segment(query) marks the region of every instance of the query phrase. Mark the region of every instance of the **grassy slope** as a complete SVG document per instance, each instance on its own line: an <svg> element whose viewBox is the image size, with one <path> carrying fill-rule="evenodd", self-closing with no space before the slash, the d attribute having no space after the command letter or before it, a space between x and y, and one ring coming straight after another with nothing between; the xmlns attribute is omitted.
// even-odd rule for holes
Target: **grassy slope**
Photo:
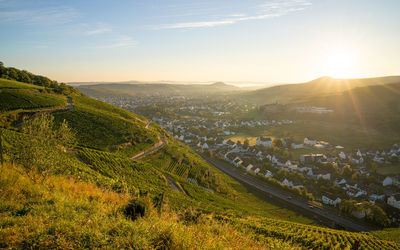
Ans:
<svg viewBox="0 0 400 250"><path fill-rule="evenodd" d="M43 93L43 88L33 85L2 79L0 79L0 111L2 112L15 110L22 109L31 109L49 107L61 106L66 104L66 98L60 95L50 94Z"/></svg>

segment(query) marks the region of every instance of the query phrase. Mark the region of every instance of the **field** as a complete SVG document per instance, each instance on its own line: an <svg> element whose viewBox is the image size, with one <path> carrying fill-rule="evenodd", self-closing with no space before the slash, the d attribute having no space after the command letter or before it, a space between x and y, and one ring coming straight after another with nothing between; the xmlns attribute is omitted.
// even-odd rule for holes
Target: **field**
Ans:
<svg viewBox="0 0 400 250"><path fill-rule="evenodd" d="M400 165L399 163L388 166L382 167L377 168L377 173L383 175L396 175L400 174Z"/></svg>
<svg viewBox="0 0 400 250"><path fill-rule="evenodd" d="M280 138L293 137L295 141L302 142L306 136L310 136L318 140L326 141L335 146L338 145L345 147L345 150L351 150L361 148L367 148L371 147L376 148L390 148L394 143L398 142L400 138L389 134L384 134L372 129L364 130L352 125L329 123L321 121L305 121L300 120L293 124L269 127L265 129L243 129L239 131L237 136L232 136L243 140L249 137L266 136Z"/></svg>

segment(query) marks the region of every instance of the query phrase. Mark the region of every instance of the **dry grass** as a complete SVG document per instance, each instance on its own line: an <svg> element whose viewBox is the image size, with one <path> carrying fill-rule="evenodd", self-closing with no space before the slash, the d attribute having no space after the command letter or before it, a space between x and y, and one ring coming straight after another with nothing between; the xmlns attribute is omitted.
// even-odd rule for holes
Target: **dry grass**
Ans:
<svg viewBox="0 0 400 250"><path fill-rule="evenodd" d="M117 193L112 191L100 189L94 185L65 176L51 176L42 183L35 183L23 174L23 170L15 166L5 165L0 171L0 248L60 248L64 249L81 248L132 248L149 249L156 248L179 249L219 249L223 248L242 249L291 248L291 244L270 238L257 238L252 232L240 232L230 225L224 225L214 220L211 215L203 215L193 223L169 210L167 203L163 207L163 211L160 216L155 208L150 208L145 216L134 221L124 216L123 209L132 197L127 193Z"/></svg>

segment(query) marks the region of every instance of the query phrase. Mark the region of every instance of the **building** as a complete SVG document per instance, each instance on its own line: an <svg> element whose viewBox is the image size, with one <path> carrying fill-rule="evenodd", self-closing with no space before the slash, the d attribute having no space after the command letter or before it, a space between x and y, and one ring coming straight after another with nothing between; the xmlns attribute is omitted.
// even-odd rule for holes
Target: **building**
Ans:
<svg viewBox="0 0 400 250"><path fill-rule="evenodd" d="M391 195L387 200L387 204L398 209L400 209L400 194L395 194L397 195Z"/></svg>
<svg viewBox="0 0 400 250"><path fill-rule="evenodd" d="M262 137L258 137L256 140L256 145L261 145L265 147L267 147L272 146L272 142L271 138L267 137L266 137L260 136Z"/></svg>
<svg viewBox="0 0 400 250"><path fill-rule="evenodd" d="M341 199L339 197L335 198L334 197L332 194L326 194L322 196L322 201L324 204L336 206L341 203Z"/></svg>

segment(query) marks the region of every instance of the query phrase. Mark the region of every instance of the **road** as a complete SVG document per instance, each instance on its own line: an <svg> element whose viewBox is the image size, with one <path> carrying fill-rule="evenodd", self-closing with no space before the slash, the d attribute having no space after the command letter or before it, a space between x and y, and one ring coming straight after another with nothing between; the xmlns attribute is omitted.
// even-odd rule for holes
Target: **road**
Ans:
<svg viewBox="0 0 400 250"><path fill-rule="evenodd" d="M286 193L279 189L271 186L264 182L252 176L247 175L235 168L228 165L215 160L204 157L203 158L221 171L239 181L270 195L271 196L294 206L302 209L313 215L341 226L349 230L361 232L366 232L379 229L370 226L364 225L346 218L339 216L333 211L322 209L315 207L311 208L309 204L305 201L294 197L289 199L289 196L293 196L292 194Z"/></svg>

